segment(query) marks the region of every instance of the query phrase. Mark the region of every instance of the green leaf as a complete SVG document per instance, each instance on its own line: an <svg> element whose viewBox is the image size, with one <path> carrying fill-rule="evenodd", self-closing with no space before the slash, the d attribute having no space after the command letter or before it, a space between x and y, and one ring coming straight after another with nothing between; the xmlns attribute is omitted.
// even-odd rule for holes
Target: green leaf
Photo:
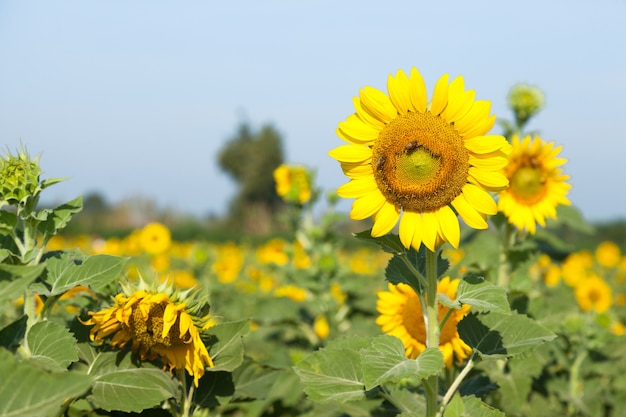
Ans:
<svg viewBox="0 0 626 417"><path fill-rule="evenodd" d="M428 348L415 359L406 358L404 345L401 340L394 336L382 335L372 340L370 345L361 350L361 359L366 391L388 382L398 382L404 379L424 379L439 372L444 366L443 356L440 350L436 348Z"/></svg>
<svg viewBox="0 0 626 417"><path fill-rule="evenodd" d="M139 365L133 363L131 355L127 350L118 352L105 352L98 355L91 367L89 373L94 379L92 387L92 392L89 398L97 407L108 411L115 410L130 412L138 412L158 405L162 402L177 395L179 384L170 374L148 362L143 362Z"/></svg>
<svg viewBox="0 0 626 417"><path fill-rule="evenodd" d="M371 229L365 231L353 234L355 237L365 241L379 245L383 251L396 255L399 255L405 253L406 249L402 244L400 240L398 235L393 234L389 234L379 237L371 237Z"/></svg>
<svg viewBox="0 0 626 417"><path fill-rule="evenodd" d="M28 359L51 371L65 371L72 362L76 362L79 358L77 353L76 340L66 327L56 323L47 321L34 324L28 332L26 339L31 355Z"/></svg>
<svg viewBox="0 0 626 417"><path fill-rule="evenodd" d="M18 347L20 343L24 337L26 331L27 325L28 316L24 315L17 320L7 326L0 331L0 347L3 347L9 350L13 350L14 348Z"/></svg>
<svg viewBox="0 0 626 417"><path fill-rule="evenodd" d="M196 390L194 394L194 403L202 407L213 407L225 404L229 402L235 391L235 387L232 378L231 372L221 371L216 372L207 372L199 380L198 388Z"/></svg>
<svg viewBox="0 0 626 417"><path fill-rule="evenodd" d="M460 336L468 345L478 352L483 359L497 359L513 357L531 351L540 345L555 338L555 334L526 316L514 312L510 314L490 313L482 315L472 314L467 315L458 323L457 328Z"/></svg>
<svg viewBox="0 0 626 417"><path fill-rule="evenodd" d="M82 210L82 196L80 196L55 208L47 211L44 216L44 211L40 212L43 216L41 223L39 223L38 228L41 233L50 237L66 226L75 214Z"/></svg>
<svg viewBox="0 0 626 417"><path fill-rule="evenodd" d="M505 414L499 410L496 409L483 402L478 398L474 396L464 396L466 397L461 397L465 411L464 410L465 414L461 414L462 416L473 417L505 417Z"/></svg>
<svg viewBox="0 0 626 417"><path fill-rule="evenodd" d="M427 249L425 246L421 246L419 251L416 251L412 248L406 251L406 254L400 255L395 255L389 262L385 272L386 279L393 284L403 283L411 286L416 292L420 290L420 285L412 269L417 270L422 276L426 277L426 253ZM440 252L437 259L437 276L442 277L449 268L449 260L442 258ZM412 268L408 266L406 261L412 266ZM402 258L406 255L406 260Z"/></svg>
<svg viewBox="0 0 626 417"><path fill-rule="evenodd" d="M234 398L236 400L265 399L279 375L279 371L261 365L255 362L250 359L246 359L238 368L233 371L233 381L236 387Z"/></svg>
<svg viewBox="0 0 626 417"><path fill-rule="evenodd" d="M248 319L234 322L221 323L208 329L207 331L201 333L201 337L207 348L215 366L214 368L207 368L207 371L232 371L238 367L243 362L244 350L242 337L248 333L250 329L250 321Z"/></svg>
<svg viewBox="0 0 626 417"><path fill-rule="evenodd" d="M75 258L76 254L70 253L64 253L58 258L51 258L47 260L48 266L48 275L46 280L52 287L50 291L52 295L58 295L81 284L96 289L104 287L113 281L119 279L123 269L129 258L102 254L98 255L88 256L80 264Z"/></svg>
<svg viewBox="0 0 626 417"><path fill-rule="evenodd" d="M494 285L489 282L485 281L483 277L472 275L468 275L463 278L459 284L457 291L456 299L459 303L470 305L473 311L482 312L491 312L506 313L510 312L510 308L505 288Z"/></svg>
<svg viewBox="0 0 626 417"><path fill-rule="evenodd" d="M369 345L372 339L356 336L348 339L342 339L329 342L327 346L315 352L295 365L294 369L300 378L305 392L311 400L319 402L337 401L343 402L365 398L365 389L359 351Z"/></svg>
<svg viewBox="0 0 626 417"><path fill-rule="evenodd" d="M17 226L18 218L16 214L5 210L0 210L0 233L6 234L13 235Z"/></svg>
<svg viewBox="0 0 626 417"><path fill-rule="evenodd" d="M91 381L89 376L73 372L51 373L44 370L27 362L20 362L9 352L4 349L0 348L0 404L0 417L37 417L50 415L56 413L66 399L79 397L89 389Z"/></svg>
<svg viewBox="0 0 626 417"><path fill-rule="evenodd" d="M30 265L16 265L0 264L0 305L7 301L13 301L22 296L23 296L26 289L45 269L46 265L44 264Z"/></svg>

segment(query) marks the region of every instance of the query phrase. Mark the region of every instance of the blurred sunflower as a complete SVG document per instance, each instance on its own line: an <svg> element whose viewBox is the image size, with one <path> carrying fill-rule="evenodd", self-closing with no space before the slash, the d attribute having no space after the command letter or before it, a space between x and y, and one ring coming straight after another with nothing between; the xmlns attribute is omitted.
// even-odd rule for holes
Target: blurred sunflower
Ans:
<svg viewBox="0 0 626 417"><path fill-rule="evenodd" d="M180 373L184 368L192 376L196 387L205 370L205 366L214 367L213 362L200 336L200 331L206 328L211 319L208 315L198 316L208 304L199 301L190 291L180 292L174 291L170 285L160 285L155 291L147 289L142 280L138 289L125 288L125 291L116 295L114 305L97 312L89 312L90 318L82 323L95 326L89 331L91 340L101 344L106 337L113 336L108 343L115 348L122 348L131 342L131 350L139 354L142 360L153 360L159 357L170 370L176 369Z"/></svg>
<svg viewBox="0 0 626 417"><path fill-rule="evenodd" d="M618 245L611 241L602 241L597 247L595 251L595 256L596 262L600 265L605 268L613 268L618 266L621 260L621 251Z"/></svg>
<svg viewBox="0 0 626 417"><path fill-rule="evenodd" d="M508 185L508 180L500 171L506 164L510 146L503 136L486 134L494 125L496 116L490 116L490 101L474 101L475 91L464 89L464 81L461 75L448 84L448 74L441 77L435 85L432 101L428 103L425 83L417 69L413 68L408 77L401 69L395 76L389 75L387 84L388 94L371 87L364 87L353 101L356 112L340 123L336 133L348 143L329 152L330 156L340 162L344 174L350 178L349 182L338 188L338 195L345 198L355 198L350 215L352 219L359 220L373 216L372 237L384 236L399 223L399 235L404 246L418 249L422 243L431 250L446 241L458 248L460 237L460 227L457 213L471 228L487 229L486 215L497 213L497 206L488 191L500 191Z"/></svg>
<svg viewBox="0 0 626 417"><path fill-rule="evenodd" d="M604 280L594 273L590 273L588 277L578 284L575 289L575 296L581 310L585 312L593 310L598 313L604 313L612 306L613 300L612 289Z"/></svg>
<svg viewBox="0 0 626 417"><path fill-rule="evenodd" d="M297 165L294 166L290 165L282 164L272 172L276 185L276 191L278 195L288 202L295 203L304 204L311 199L311 176L305 167Z"/></svg>
<svg viewBox="0 0 626 417"><path fill-rule="evenodd" d="M142 228L139 234L139 242L142 249L146 252L152 255L161 254L165 252L170 248L171 242L171 234L169 229L164 225L158 222L154 222L148 224Z"/></svg>
<svg viewBox="0 0 626 417"><path fill-rule="evenodd" d="M566 163L566 159L557 157L561 150L561 146L555 147L554 142L547 143L536 134L533 139L528 135L521 141L517 135L512 138L513 149L509 156L509 163L503 170L510 183L509 187L499 194L498 208L507 216L509 222L521 230L525 229L533 235L536 231L536 223L545 228L545 218L556 218L556 206L561 205L571 205L566 196L571 186L566 182L570 177L562 172L561 166Z"/></svg>
<svg viewBox="0 0 626 417"><path fill-rule="evenodd" d="M415 359L426 347L426 331L420 299L412 288L408 285L401 283L397 285L388 284L389 291L378 292L377 310L380 314L376 321L383 332L397 337L403 341L407 358ZM440 333L440 349L444 357L445 364L449 369L452 365L454 356L459 361L466 359L471 352L471 348L460 338L457 329L457 324L469 311L472 306L464 305L460 310L453 310ZM451 301L455 299L458 286L460 279L451 280L448 276L438 282L437 293L449 295ZM439 303L439 320L445 316L449 309Z"/></svg>

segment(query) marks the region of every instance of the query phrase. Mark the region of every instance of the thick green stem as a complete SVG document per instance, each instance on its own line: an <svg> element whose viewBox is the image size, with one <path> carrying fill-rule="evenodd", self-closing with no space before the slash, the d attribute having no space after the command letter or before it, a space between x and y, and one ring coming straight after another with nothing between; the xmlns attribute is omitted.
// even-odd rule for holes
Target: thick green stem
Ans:
<svg viewBox="0 0 626 417"><path fill-rule="evenodd" d="M427 283L426 292L426 300L427 304L425 318L425 322L427 330L427 342L426 344L428 348L439 348L439 339L440 331L438 319L437 288L438 281L437 270L437 253L429 250L426 250L426 279ZM425 380L427 413L427 417L432 417L436 416L438 408L438 375L434 375Z"/></svg>
<svg viewBox="0 0 626 417"><path fill-rule="evenodd" d="M504 227L504 230L501 236L498 271L497 284L502 287L507 288L509 283L510 275L510 270L509 253L514 235L513 227L507 222Z"/></svg>
<svg viewBox="0 0 626 417"><path fill-rule="evenodd" d="M582 389L582 383L580 380L580 368L583 362L586 358L588 354L588 350L582 349L578 354L574 361L570 370L569 393L568 411L568 415L574 415L577 408L573 402L574 399L580 398L581 393Z"/></svg>

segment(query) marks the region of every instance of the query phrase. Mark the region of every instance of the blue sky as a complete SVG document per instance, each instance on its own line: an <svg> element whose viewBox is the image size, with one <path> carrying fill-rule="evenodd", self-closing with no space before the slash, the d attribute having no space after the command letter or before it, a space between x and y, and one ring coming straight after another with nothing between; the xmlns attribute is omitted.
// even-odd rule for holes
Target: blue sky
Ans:
<svg viewBox="0 0 626 417"><path fill-rule="evenodd" d="M13 151L23 142L32 154L40 154L45 177L71 177L45 191L44 201L61 202L92 191L99 191L113 203L137 194L154 200L161 206L200 215L224 212L235 190L234 183L218 167L215 156L240 122L246 121L256 128L270 122L282 133L288 161L316 168L319 186L328 191L346 182L336 162L326 152L342 143L334 132L337 124L353 112L352 99L365 84L385 90L387 74L415 66L422 72L430 91L441 74L464 75L466 88L475 89L477 98L493 101L492 111L500 118L511 119L505 99L511 85L523 81L540 87L546 95L546 108L528 127L540 131L543 138L563 145L562 155L570 160L564 169L572 178L571 200L590 221L626 218L626 188L623 184L626 149L625 99L626 95L626 2L622 0L497 2L488 0L435 2L405 1L238 1L54 1L0 0L0 140Z"/></svg>

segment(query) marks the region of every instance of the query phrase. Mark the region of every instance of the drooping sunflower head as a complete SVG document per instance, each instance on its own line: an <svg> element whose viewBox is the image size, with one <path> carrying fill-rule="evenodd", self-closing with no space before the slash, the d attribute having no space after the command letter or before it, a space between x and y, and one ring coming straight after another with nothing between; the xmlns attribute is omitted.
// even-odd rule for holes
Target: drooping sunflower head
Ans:
<svg viewBox="0 0 626 417"><path fill-rule="evenodd" d="M196 387L205 370L205 366L214 367L213 362L200 336L200 331L208 327L212 321L207 313L208 304L199 297L197 292L175 290L166 284L150 288L142 282L135 288L127 288L115 296L113 306L97 312L89 312L90 318L82 323L94 326L90 331L91 340L101 344L106 339L113 348L123 348L130 342L132 351L140 355L142 360L154 360L158 357L171 370L176 369L178 373L185 369L193 377Z"/></svg>
<svg viewBox="0 0 626 417"><path fill-rule="evenodd" d="M488 191L500 191L508 185L508 180L500 171L506 164L510 146L503 136L486 134L494 125L496 117L490 115L490 102L474 99L475 93L471 90L465 91L463 78L459 76L450 83L446 74L436 84L432 100L428 101L425 83L417 69L413 68L408 76L402 71L388 77L388 94L371 87L361 89L359 96L354 98L355 113L339 124L337 135L348 143L331 151L329 155L340 162L344 173L351 179L337 190L339 197L355 198L350 215L352 219L359 220L372 216L374 222L371 234L375 237L385 235L399 222L399 235L404 246L418 249L422 243L432 250L441 243L448 242L457 248L460 237L459 215L472 228L483 229L487 227L486 216L497 212L497 206Z"/></svg>
<svg viewBox="0 0 626 417"><path fill-rule="evenodd" d="M536 223L545 228L545 219L550 218L556 218L556 206L561 205L568 205L572 204L566 197L571 185L566 182L570 177L564 174L561 167L568 160L558 157L561 150L561 146L556 147L553 141L548 143L538 136L531 137L527 136L521 140L515 135L512 139L513 149L509 156L510 163L502 170L510 182L510 186L499 194L498 208L507 216L509 222L521 230L525 229L533 235L536 231Z"/></svg>
<svg viewBox="0 0 626 417"><path fill-rule="evenodd" d="M396 285L388 284L389 291L382 291L378 293L377 310L380 314L376 321L383 332L397 337L402 340L407 357L413 359L426 349L426 330L421 302L414 290L408 285L401 283ZM460 310L454 310L447 320L440 333L440 349L444 357L444 362L449 369L452 365L454 357L461 362L469 356L471 349L460 337L457 330L457 324L464 316L468 314L471 307L465 304ZM446 294L451 300L455 299L458 286L460 279L451 280L448 276L438 282L437 293ZM449 308L438 302L438 313L440 321L448 312Z"/></svg>

